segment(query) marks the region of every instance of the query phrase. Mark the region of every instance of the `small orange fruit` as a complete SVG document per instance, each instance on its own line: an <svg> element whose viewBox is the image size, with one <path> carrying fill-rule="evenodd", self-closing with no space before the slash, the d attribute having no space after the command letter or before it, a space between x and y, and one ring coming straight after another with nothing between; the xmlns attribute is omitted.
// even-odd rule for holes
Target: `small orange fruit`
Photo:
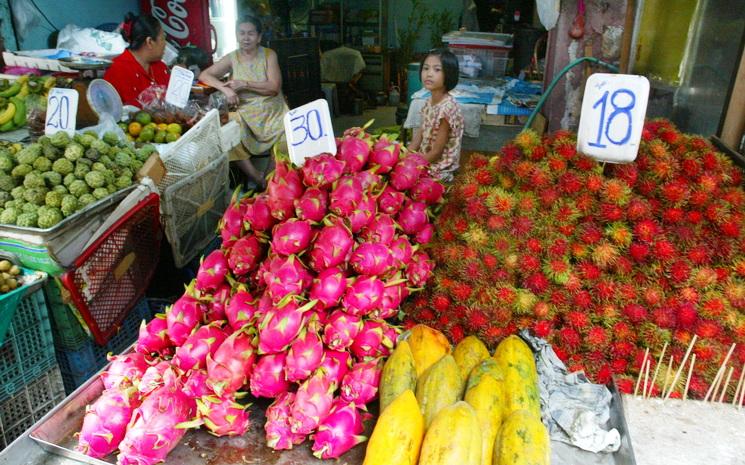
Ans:
<svg viewBox="0 0 745 465"><path fill-rule="evenodd" d="M128 131L131 135L135 137L139 135L142 129L142 125L138 122L133 122L128 125Z"/></svg>

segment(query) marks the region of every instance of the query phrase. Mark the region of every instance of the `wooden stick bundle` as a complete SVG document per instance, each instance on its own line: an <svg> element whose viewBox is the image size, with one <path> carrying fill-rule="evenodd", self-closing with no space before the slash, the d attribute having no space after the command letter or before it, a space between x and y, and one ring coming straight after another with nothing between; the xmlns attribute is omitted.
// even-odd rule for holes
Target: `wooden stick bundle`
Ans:
<svg viewBox="0 0 745 465"><path fill-rule="evenodd" d="M675 386L680 378L683 368L686 364L693 348L697 340L698 336L694 335L685 354L680 366L676 372L671 385ZM672 390L668 391L664 398L666 401L670 397Z"/></svg>
<svg viewBox="0 0 745 465"><path fill-rule="evenodd" d="M636 384L634 392L634 396L635 396L639 393L638 392L643 375L645 366L647 361L647 358L649 354L649 348L646 348L644 356Z"/></svg>
<svg viewBox="0 0 745 465"><path fill-rule="evenodd" d="M693 371L696 360L696 355L695 352L692 356L690 365L688 373L686 380L683 396L683 400L686 400Z"/></svg>
<svg viewBox="0 0 745 465"><path fill-rule="evenodd" d="M734 407L737 403L738 399L743 383L744 378L745 380L745 362L742 367L741 371L735 392L732 403Z"/></svg>
<svg viewBox="0 0 745 465"><path fill-rule="evenodd" d="M719 402L723 402L723 400L725 396L732 376L734 369L734 367L730 367L728 374L719 398Z"/></svg>
<svg viewBox="0 0 745 465"><path fill-rule="evenodd" d="M707 401L713 392L714 388L718 388L718 382L720 382L723 377L729 360L736 346L736 343L733 343L728 352L715 377L714 383L710 387L705 396L704 401Z"/></svg>

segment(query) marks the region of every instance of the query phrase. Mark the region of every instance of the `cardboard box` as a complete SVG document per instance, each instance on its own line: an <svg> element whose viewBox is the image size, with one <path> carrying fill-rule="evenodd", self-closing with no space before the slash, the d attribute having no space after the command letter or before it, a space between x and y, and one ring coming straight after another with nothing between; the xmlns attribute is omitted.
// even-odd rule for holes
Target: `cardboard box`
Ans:
<svg viewBox="0 0 745 465"><path fill-rule="evenodd" d="M150 177L157 186L166 175L166 168L158 153L154 151L143 165L141 169L137 172L137 179L140 180L145 177Z"/></svg>

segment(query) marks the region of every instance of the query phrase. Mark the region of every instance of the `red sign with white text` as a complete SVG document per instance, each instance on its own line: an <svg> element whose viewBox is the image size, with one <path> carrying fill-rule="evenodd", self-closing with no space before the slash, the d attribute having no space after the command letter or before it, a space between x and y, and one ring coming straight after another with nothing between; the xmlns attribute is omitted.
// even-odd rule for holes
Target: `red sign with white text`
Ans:
<svg viewBox="0 0 745 465"><path fill-rule="evenodd" d="M210 54L213 50L211 39L211 29L208 0L141 0L141 6L143 13L150 14L159 20L166 35L166 39L170 42L180 46L193 45Z"/></svg>

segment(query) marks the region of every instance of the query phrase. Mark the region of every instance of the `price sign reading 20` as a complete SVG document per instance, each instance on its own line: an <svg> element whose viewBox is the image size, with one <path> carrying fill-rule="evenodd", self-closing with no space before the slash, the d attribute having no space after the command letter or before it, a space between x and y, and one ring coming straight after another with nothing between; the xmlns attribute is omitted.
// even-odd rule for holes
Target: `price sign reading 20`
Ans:
<svg viewBox="0 0 745 465"><path fill-rule="evenodd" d="M336 154L336 145L327 101L319 99L289 111L284 117L284 125L290 159L295 165L302 166L305 159L323 153Z"/></svg>
<svg viewBox="0 0 745 465"><path fill-rule="evenodd" d="M60 131L64 131L73 136L76 125L76 119L78 104L78 91L71 89L53 88L50 92L47 102L47 108L45 124L45 134L50 135Z"/></svg>
<svg viewBox="0 0 745 465"><path fill-rule="evenodd" d="M578 150L598 160L617 163L625 163L633 161L637 154L645 117L649 90L649 81L643 76L606 74L599 73L591 75L586 84L578 134Z"/></svg>

